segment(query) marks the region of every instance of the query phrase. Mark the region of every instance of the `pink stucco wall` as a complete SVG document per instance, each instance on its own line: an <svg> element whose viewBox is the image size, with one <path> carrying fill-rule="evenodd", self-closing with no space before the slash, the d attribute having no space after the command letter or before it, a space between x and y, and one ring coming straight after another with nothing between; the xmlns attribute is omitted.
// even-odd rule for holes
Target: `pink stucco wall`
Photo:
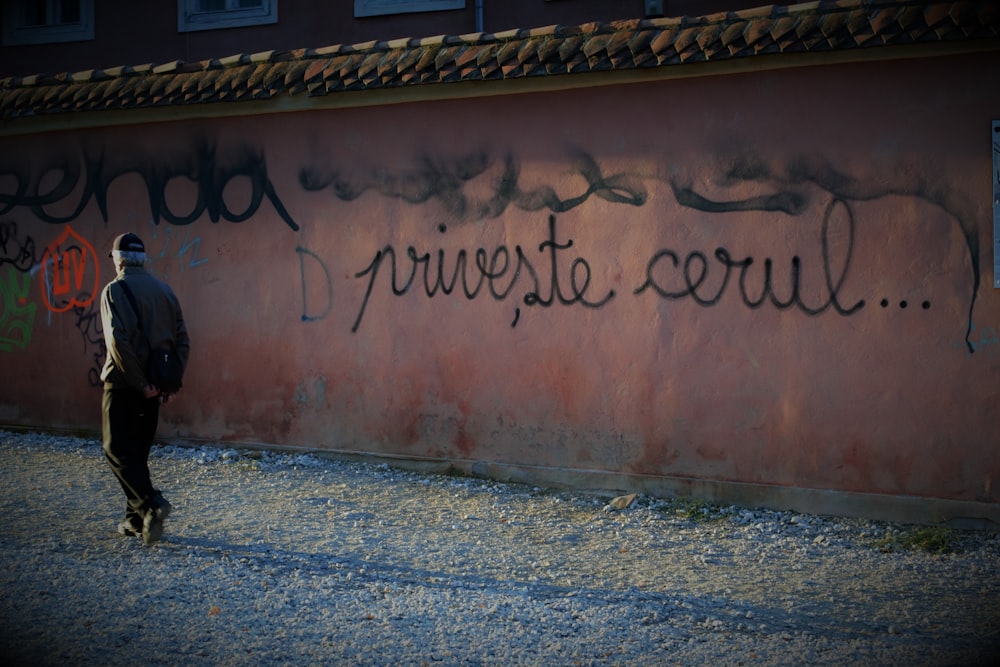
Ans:
<svg viewBox="0 0 1000 667"><path fill-rule="evenodd" d="M1000 114L1000 90L974 73L1000 68L996 55L976 55L715 76L545 93L120 127L2 138L0 273L0 423L92 429L100 424L96 374L103 352L95 293L112 275L106 250L115 234L132 229L145 238L153 272L171 282L183 303L194 347L185 392L162 416L161 435L453 460L478 461L997 504L1000 469L1000 291L994 290L990 122Z"/></svg>

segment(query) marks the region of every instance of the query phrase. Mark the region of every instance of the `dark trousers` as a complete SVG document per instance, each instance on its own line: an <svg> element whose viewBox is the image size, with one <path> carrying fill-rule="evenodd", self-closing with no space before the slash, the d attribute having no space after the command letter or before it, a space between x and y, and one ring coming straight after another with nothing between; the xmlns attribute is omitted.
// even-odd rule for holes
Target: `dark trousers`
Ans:
<svg viewBox="0 0 1000 667"><path fill-rule="evenodd" d="M152 486L148 464L148 459L158 423L159 402L157 398L149 399L131 389L113 389L105 386L102 403L102 414L103 450L107 461L119 482L126 497L126 519L135 527L141 527L143 518L147 510L156 503L160 493Z"/></svg>

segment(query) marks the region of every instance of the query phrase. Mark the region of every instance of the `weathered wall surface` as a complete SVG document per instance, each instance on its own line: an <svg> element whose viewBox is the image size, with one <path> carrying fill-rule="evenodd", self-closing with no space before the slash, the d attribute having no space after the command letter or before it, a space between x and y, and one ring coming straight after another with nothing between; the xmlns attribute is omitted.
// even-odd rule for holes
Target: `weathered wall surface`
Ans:
<svg viewBox="0 0 1000 667"><path fill-rule="evenodd" d="M161 435L448 459L598 470L644 476L999 503L1000 295L992 286L991 120L1000 113L1000 91L974 74L1000 68L996 55L982 55L795 69L500 97L120 127L2 138L0 181L0 423L98 429L98 371L104 354L96 296L113 271L106 252L114 235L132 229L146 239L153 273L168 280L181 298L194 344L182 400L162 412Z"/></svg>

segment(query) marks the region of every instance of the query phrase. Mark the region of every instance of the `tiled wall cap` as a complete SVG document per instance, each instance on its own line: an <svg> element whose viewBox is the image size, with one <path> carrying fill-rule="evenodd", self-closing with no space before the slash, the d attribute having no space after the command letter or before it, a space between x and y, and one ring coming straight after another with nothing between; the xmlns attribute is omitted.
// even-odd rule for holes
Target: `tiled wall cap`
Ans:
<svg viewBox="0 0 1000 667"><path fill-rule="evenodd" d="M655 67L768 54L846 49L949 40L1000 38L1000 3L973 0L873 2L869 0L827 0L791 6L773 6L694 17L593 22L575 26L554 25L498 32L426 37L234 55L187 64L179 60L157 65L124 66L48 76L41 74L0 80L0 115L5 119L65 111L256 99L307 91L314 96L343 91L435 83Z"/></svg>
<svg viewBox="0 0 1000 667"><path fill-rule="evenodd" d="M159 74L167 73L176 71L179 66L184 62L180 60L177 60L158 65L153 67L152 73Z"/></svg>
<svg viewBox="0 0 1000 667"><path fill-rule="evenodd" d="M258 52L250 55L249 60L251 64L256 64L270 61L271 57L276 53L273 49L268 51Z"/></svg>
<svg viewBox="0 0 1000 667"><path fill-rule="evenodd" d="M218 61L225 67L231 67L240 65L244 65L250 62L250 56L247 54L236 54L222 58Z"/></svg>

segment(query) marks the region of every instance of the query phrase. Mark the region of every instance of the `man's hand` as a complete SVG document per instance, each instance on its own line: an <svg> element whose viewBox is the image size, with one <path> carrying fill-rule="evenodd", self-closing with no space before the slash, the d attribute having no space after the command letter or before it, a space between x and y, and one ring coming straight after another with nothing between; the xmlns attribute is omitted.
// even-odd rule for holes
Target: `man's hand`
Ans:
<svg viewBox="0 0 1000 667"><path fill-rule="evenodd" d="M161 394L160 390L156 386L152 384L148 384L143 390L143 394L145 398L150 399L155 398Z"/></svg>

